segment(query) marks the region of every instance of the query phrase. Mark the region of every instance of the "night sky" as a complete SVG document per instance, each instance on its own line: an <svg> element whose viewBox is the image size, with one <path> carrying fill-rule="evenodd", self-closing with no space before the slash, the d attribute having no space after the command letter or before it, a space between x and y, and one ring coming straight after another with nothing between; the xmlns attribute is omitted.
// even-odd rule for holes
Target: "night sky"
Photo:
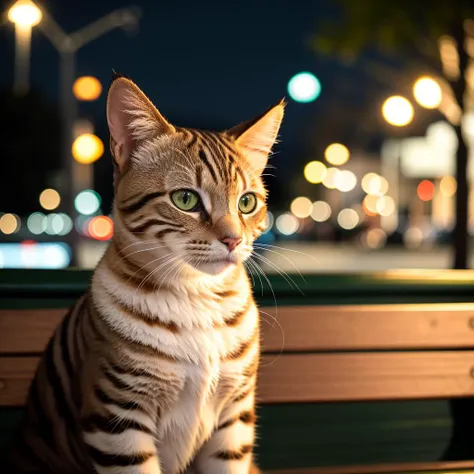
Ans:
<svg viewBox="0 0 474 474"><path fill-rule="evenodd" d="M80 50L77 57L77 75L96 75L105 85L109 84L112 69L130 76L150 97L166 116L185 125L189 124L216 127L231 125L259 113L286 94L286 84L293 74L306 70L315 73L324 85L320 102L330 91L328 86L335 71L330 61L318 59L307 45L307 40L317 27L318 20L327 18L329 11L322 0L303 1L269 0L229 2L223 1L146 1L106 0L58 1L50 0L41 3L67 32L72 32L116 8L137 5L142 11L139 31L131 36L119 28L90 43ZM33 38L31 69L31 83L52 98L57 98L58 78L58 55L40 31L35 31ZM1 39L0 80L2 85L11 84L13 72L14 35L11 23L2 27ZM310 108L315 113L318 104L309 105L292 103L289 107L283 132L287 140L292 140L298 125ZM105 110L105 93L94 105L94 109L101 113Z"/></svg>
<svg viewBox="0 0 474 474"><path fill-rule="evenodd" d="M117 8L137 5L142 13L138 31L134 35L117 28L83 47L77 55L77 75L95 75L107 89L113 69L130 77L140 86L167 118L178 125L201 128L223 129L259 114L287 94L287 82L296 73L309 70L318 77L322 85L322 94L314 103L300 104L290 100L280 136L281 142L272 161L280 184L276 184L277 193L288 178L286 172L298 172L306 159L308 136L319 137L315 121L324 120L329 109L334 114L336 100L343 111L352 102L365 100L364 96L373 91L373 84L369 88L355 66L349 71L333 59L319 57L309 48L308 41L323 22L336 16L331 0L243 0L238 2L181 0L177 1L139 0L133 3L123 0L49 0L37 3L45 8L64 30L71 33ZM59 69L59 55L42 32L35 28L33 35L31 61L31 86L52 101L58 101ZM10 88L13 81L14 49L14 26L7 22L0 29L0 86ZM105 122L105 93L94 103L80 103L79 116L93 119L98 135L108 140ZM327 140L346 140L344 136L331 137L321 136L321 146L327 146ZM345 127L356 135L356 127Z"/></svg>

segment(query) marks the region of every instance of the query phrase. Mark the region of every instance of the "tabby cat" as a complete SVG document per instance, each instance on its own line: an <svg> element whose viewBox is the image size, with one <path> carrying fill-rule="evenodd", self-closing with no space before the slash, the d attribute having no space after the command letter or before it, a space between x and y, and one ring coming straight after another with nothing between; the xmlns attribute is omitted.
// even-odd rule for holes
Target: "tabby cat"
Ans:
<svg viewBox="0 0 474 474"><path fill-rule="evenodd" d="M247 474L253 471L252 453L255 436L255 388L259 354L259 318L244 265L252 251L252 244L264 228L266 192L261 177L282 121L285 104L279 103L257 118L220 133L178 128L168 122L134 83L125 77L116 77L111 84L107 101L107 117L115 167L114 236L94 273L90 288L69 312L49 342L30 389L25 417L13 455L16 472L59 474L91 473L110 474Z"/></svg>

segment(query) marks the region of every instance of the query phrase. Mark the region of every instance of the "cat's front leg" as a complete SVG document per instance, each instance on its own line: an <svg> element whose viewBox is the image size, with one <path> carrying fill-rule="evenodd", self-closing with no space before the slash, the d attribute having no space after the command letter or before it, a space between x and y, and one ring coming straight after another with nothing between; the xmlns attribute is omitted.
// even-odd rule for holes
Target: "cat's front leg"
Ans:
<svg viewBox="0 0 474 474"><path fill-rule="evenodd" d="M147 405L145 399L131 387L122 391L113 390L111 385L100 383L94 385L87 391L81 411L81 423L83 438L91 461L97 474L162 474L159 457L156 446L156 434L157 412L151 404Z"/></svg>
<svg viewBox="0 0 474 474"><path fill-rule="evenodd" d="M82 419L83 435L91 461L97 473L102 474L162 474L158 455L153 436L151 420L136 421L129 417L118 419L111 414L92 413Z"/></svg>
<svg viewBox="0 0 474 474"><path fill-rule="evenodd" d="M246 474L259 472L252 463L252 454L255 434L254 387L244 391L230 402L223 411L216 429L197 455L194 464L196 472L200 474Z"/></svg>

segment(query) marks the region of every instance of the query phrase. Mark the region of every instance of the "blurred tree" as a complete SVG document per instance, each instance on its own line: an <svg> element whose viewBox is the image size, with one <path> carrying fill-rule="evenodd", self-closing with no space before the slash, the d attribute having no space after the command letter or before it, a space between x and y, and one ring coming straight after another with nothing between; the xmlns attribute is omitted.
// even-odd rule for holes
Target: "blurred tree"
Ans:
<svg viewBox="0 0 474 474"><path fill-rule="evenodd" d="M438 78L453 101L446 114L455 129L459 144L456 155L456 177L458 185L456 197L456 223L454 233L454 256L453 267L459 269L467 268L468 258L468 183L467 174L468 150L464 135L461 130L461 119L466 111L469 92L474 96L473 85L467 84L467 72L470 65L469 55L474 58L474 5L472 0L433 0L429 2L409 0L386 1L374 0L332 0L331 4L338 8L340 15L339 19L325 24L320 31L312 40L311 44L318 53L336 56L346 63L360 56L362 52L378 50L386 58L401 59L406 68L403 74L410 77L416 70L418 76L427 73ZM399 74L395 78L386 66L378 66L374 68L372 63L372 72L376 79L387 78L400 85ZM442 48L447 46L452 48L447 54L443 54Z"/></svg>
<svg viewBox="0 0 474 474"><path fill-rule="evenodd" d="M60 166L60 124L56 107L48 102L34 90L24 97L15 97L10 89L0 90L0 142L2 146L1 158L0 211L7 212L13 212L23 215L40 209L39 200L39 195L45 187L53 185L51 179Z"/></svg>

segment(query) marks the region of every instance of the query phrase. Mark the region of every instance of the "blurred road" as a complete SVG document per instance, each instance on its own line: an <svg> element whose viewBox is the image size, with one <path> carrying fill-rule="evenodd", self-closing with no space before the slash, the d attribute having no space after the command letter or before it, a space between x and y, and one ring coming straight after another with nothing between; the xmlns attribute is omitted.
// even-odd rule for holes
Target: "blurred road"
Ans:
<svg viewBox="0 0 474 474"><path fill-rule="evenodd" d="M270 247L263 257L269 261L265 264L260 260L256 259L265 271L271 273L276 272L276 267L288 273L297 273L296 268L302 273L323 272L345 272L378 271L390 269L449 269L451 264L451 250L447 247L434 247L423 249L411 250L401 247L390 247L379 250L369 250L346 244L336 245L309 243L299 243L286 242L278 244L280 248ZM88 241L80 246L79 255L79 263L81 267L92 268L96 265L106 247L105 243ZM474 269L474 252L471 252L470 267Z"/></svg>

